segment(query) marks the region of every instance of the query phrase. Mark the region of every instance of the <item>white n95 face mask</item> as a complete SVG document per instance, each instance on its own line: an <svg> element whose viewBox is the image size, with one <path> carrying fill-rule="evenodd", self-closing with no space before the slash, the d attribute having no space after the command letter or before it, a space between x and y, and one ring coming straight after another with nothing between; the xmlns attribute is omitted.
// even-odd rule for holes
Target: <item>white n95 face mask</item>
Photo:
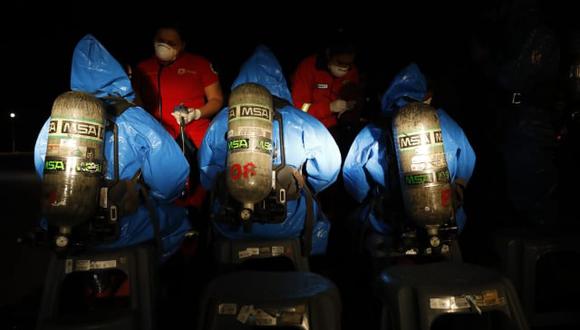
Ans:
<svg viewBox="0 0 580 330"><path fill-rule="evenodd" d="M344 67L332 64L330 64L329 67L329 69L332 75L338 78L340 78L344 76L348 73L349 69L349 67Z"/></svg>
<svg viewBox="0 0 580 330"><path fill-rule="evenodd" d="M156 42L154 43L155 53L156 55L159 60L166 62L174 61L176 58L177 54L177 50L174 48L165 43Z"/></svg>

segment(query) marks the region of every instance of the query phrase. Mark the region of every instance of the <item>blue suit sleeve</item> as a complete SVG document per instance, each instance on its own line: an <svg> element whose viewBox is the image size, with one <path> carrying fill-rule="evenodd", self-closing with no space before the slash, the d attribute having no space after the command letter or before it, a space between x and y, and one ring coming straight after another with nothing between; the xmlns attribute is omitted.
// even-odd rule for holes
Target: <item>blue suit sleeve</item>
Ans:
<svg viewBox="0 0 580 330"><path fill-rule="evenodd" d="M141 167L144 180L149 186L151 195L159 200L170 201L178 197L184 187L189 175L189 165L180 148L166 130L151 116L140 108L134 108L125 111L117 120L119 131L132 143L123 143L120 135L120 154L124 148L133 148L139 156L143 162Z"/></svg>
<svg viewBox="0 0 580 330"><path fill-rule="evenodd" d="M313 190L317 193L325 189L336 181L341 167L341 156L340 151L334 139L324 125L313 117L303 114L308 117L304 119L303 139L303 143L306 156L306 172L308 176L308 180Z"/></svg>
<svg viewBox="0 0 580 330"><path fill-rule="evenodd" d="M457 161L455 180L461 179L466 184L467 184L473 173L476 161L476 155L465 134L459 125L447 114L442 110L438 111L442 128L447 129L449 133L453 138L457 146L455 154Z"/></svg>
<svg viewBox="0 0 580 330"><path fill-rule="evenodd" d="M378 185L382 187L386 187L384 174L387 173L387 162L385 156L386 147L383 140L386 138L384 132L373 125L368 125L360 131L350 148L343 166L343 178L346 189L356 201L361 202L368 196L370 191L374 186Z"/></svg>
<svg viewBox="0 0 580 330"><path fill-rule="evenodd" d="M226 134L227 128L227 108L223 108L217 115L212 122L205 135L200 148L198 157L200 170L200 179L201 183L205 189L212 190L214 187L218 174L224 171L226 166L227 146Z"/></svg>
<svg viewBox="0 0 580 330"><path fill-rule="evenodd" d="M460 148L458 151L458 167L457 178L465 181L465 184L467 184L471 177L473 173L476 161L476 157L475 153L470 144L466 136L463 134L459 141Z"/></svg>

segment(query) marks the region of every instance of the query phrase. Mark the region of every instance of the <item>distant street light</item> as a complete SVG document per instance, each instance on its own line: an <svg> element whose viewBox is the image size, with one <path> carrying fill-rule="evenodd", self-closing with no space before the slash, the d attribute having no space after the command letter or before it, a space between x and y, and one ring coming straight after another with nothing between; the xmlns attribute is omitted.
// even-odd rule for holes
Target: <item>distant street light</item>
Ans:
<svg viewBox="0 0 580 330"><path fill-rule="evenodd" d="M13 112L12 111L9 115L11 119L11 126L12 144L12 152L16 152L16 139L15 126L15 122L16 114Z"/></svg>

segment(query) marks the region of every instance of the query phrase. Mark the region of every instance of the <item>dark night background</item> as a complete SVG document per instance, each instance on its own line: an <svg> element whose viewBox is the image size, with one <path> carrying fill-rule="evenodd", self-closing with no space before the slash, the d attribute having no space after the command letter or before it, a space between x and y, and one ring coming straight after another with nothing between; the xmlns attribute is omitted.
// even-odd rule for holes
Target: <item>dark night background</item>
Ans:
<svg viewBox="0 0 580 330"><path fill-rule="evenodd" d="M88 32L94 34L117 59L125 63L134 64L152 54L151 42L156 22L173 18L182 23L187 34L188 50L204 55L213 62L219 72L223 89L227 92L241 65L259 42L268 45L278 57L288 78L300 60L320 48L329 34L341 26L355 35L359 50L357 62L363 74L368 76L368 95L375 96L382 93L396 72L412 60L418 62L426 73L448 81L447 86L459 91L440 104L460 122L475 114L469 112L469 101L459 89L468 88L473 75L471 57L472 37L480 34L492 39L500 26L497 19L503 7L502 1L479 1L466 2L454 1L444 3L413 1L380 4L338 3L308 4L265 3L248 5L192 4L193 9L188 10L177 4L130 4L109 1L87 4L76 2L45 5L28 5L16 3L2 8L2 30L5 34L0 40L0 55L3 63L2 104L0 108L0 152L12 151L10 112L15 112L16 151L32 151L35 135L50 112L52 102L57 95L68 89L72 51L77 41ZM558 31L565 33L574 22L573 5L563 1L544 1L541 6L544 16Z"/></svg>
<svg viewBox="0 0 580 330"><path fill-rule="evenodd" d="M434 105L444 108L463 128L478 157L474 175L466 194L467 225L463 242L467 260L490 264L487 235L505 216L502 197L503 193L501 167L494 158L493 116L486 110L488 87L483 78L485 67L476 59L483 54L476 45L495 45L502 36L502 12L510 2L495 0L472 1L407 1L400 3L363 4L359 2L329 3L322 4L275 1L249 5L223 3L201 4L189 2L186 7L168 2L129 4L109 1L103 2L32 5L28 3L5 5L0 10L0 61L3 65L0 70L0 154L4 160L0 166L0 177L4 178L0 205L3 209L0 254L7 262L9 271L1 275L0 307L31 293L42 280L43 264L23 259L43 256L28 248L14 246L14 240L39 213L39 205L33 203L39 192L29 190L24 186L35 182L29 175L20 181L14 174L33 170L31 154L37 134L49 114L55 97L69 88L70 63L74 45L87 33L93 34L120 62L134 65L139 61L152 55L152 38L158 21L174 18L184 24L189 51L200 54L211 60L220 75L220 81L226 95L240 67L260 42L269 46L280 61L288 80L298 62L321 47L330 33L340 27L354 34L358 47L357 64L366 82L368 103L367 114L378 110L376 102L397 72L411 61L416 61L432 81L435 89ZM570 31L579 27L573 1L539 1L545 20L556 32L563 45ZM14 136L16 154L11 156ZM8 117L12 111L16 114L15 120ZM567 55L563 47L562 64Z"/></svg>

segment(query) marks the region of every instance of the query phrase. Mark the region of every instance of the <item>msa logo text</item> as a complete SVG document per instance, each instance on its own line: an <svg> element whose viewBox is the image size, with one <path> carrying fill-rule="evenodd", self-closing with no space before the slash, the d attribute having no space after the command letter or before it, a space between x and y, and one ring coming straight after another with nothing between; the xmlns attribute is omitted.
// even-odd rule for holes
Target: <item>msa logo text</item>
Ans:
<svg viewBox="0 0 580 330"><path fill-rule="evenodd" d="M249 139L243 138L239 139L233 139L229 141L228 142L228 150L232 150L247 149L249 148Z"/></svg>
<svg viewBox="0 0 580 330"><path fill-rule="evenodd" d="M260 118L268 120L271 120L271 113L269 109L257 106L240 106L242 107L231 108L229 111L229 120L238 117L253 117ZM238 111L239 108L239 113Z"/></svg>
<svg viewBox="0 0 580 330"><path fill-rule="evenodd" d="M63 120L59 122L59 120L51 120L49 128L49 133L53 133L72 134L101 139L103 138L103 134L104 132L103 127L97 124L90 123L77 121Z"/></svg>
<svg viewBox="0 0 580 330"><path fill-rule="evenodd" d="M443 142L442 135L441 131L435 131L433 132L427 132L423 133L400 136L398 140L399 146L402 149L420 146L422 145L437 144Z"/></svg>

